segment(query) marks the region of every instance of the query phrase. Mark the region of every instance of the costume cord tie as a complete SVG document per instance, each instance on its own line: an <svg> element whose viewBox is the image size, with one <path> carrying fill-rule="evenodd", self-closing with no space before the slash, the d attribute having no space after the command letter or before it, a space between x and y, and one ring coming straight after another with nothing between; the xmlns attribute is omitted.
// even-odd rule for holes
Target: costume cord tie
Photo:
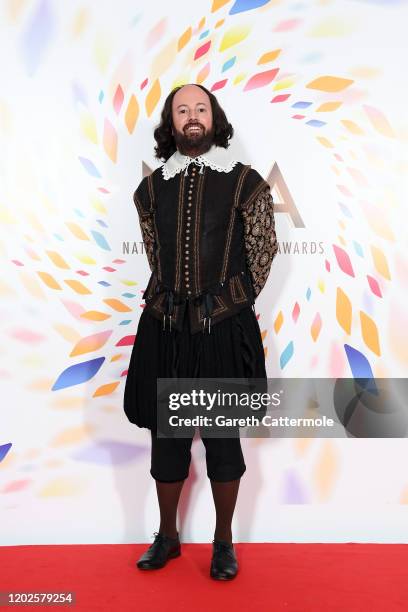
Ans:
<svg viewBox="0 0 408 612"><path fill-rule="evenodd" d="M188 170L191 163L193 163L201 167L200 168L199 174L201 174L203 173L205 164L204 163L201 159L197 158L190 158L185 169L184 175L185 177L188 176Z"/></svg>
<svg viewBox="0 0 408 612"><path fill-rule="evenodd" d="M163 316L163 331L166 331L166 319L169 318L169 330L171 333L172 327L172 320L174 312L174 307L183 303L189 299L188 297L183 297L172 289L162 283L158 283L155 290L155 294L165 293L164 309ZM204 306L203 327L203 334L207 328L209 334L211 331L211 316L214 309L214 296L222 294L221 293L224 283L220 282L215 287L192 298L194 306Z"/></svg>

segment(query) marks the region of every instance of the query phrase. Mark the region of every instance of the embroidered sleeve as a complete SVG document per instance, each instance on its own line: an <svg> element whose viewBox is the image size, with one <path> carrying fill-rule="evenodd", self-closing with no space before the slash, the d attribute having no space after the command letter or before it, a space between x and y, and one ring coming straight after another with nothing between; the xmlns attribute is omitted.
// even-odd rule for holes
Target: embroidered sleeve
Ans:
<svg viewBox="0 0 408 612"><path fill-rule="evenodd" d="M251 201L242 210L242 215L244 223L244 236L247 264L250 272L255 298L259 295L265 284L269 275L272 262L276 254L278 247L275 229L274 206L272 195L269 186L264 189Z"/></svg>
<svg viewBox="0 0 408 612"><path fill-rule="evenodd" d="M142 238L149 265L151 271L154 271L155 267L155 239L154 220L152 214L151 216L140 219L140 225L142 236Z"/></svg>
<svg viewBox="0 0 408 612"><path fill-rule="evenodd" d="M139 216L139 221L143 242L149 265L151 271L154 271L155 267L155 260L156 242L154 220L154 214L145 211L139 198L137 190L136 190L133 197Z"/></svg>

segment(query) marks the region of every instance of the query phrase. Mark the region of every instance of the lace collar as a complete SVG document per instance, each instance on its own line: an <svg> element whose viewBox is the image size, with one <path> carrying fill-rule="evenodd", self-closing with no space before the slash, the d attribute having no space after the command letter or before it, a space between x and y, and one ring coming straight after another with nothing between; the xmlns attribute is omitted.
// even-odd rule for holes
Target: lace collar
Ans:
<svg viewBox="0 0 408 612"><path fill-rule="evenodd" d="M163 179L168 180L173 177L179 172L183 171L187 177L189 165L193 163L200 166L200 173L202 173L205 165L219 172L230 172L239 161L233 159L228 150L222 147L213 145L205 154L195 157L191 157L181 154L178 150L163 164L162 169Z"/></svg>

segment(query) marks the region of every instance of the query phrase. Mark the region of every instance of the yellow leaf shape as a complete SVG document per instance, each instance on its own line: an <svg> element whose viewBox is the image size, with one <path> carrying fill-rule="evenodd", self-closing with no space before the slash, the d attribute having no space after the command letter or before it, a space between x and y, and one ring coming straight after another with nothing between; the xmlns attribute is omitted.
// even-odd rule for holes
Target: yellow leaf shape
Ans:
<svg viewBox="0 0 408 612"><path fill-rule="evenodd" d="M89 14L88 10L83 7L81 7L77 12L73 20L71 28L72 34L74 38L78 38L85 30L86 26L88 25L89 19Z"/></svg>
<svg viewBox="0 0 408 612"><path fill-rule="evenodd" d="M259 59L257 63L259 65L268 63L274 60L280 55L281 51L281 49L276 49L276 50L264 53Z"/></svg>
<svg viewBox="0 0 408 612"><path fill-rule="evenodd" d="M370 205L365 202L361 202L361 208L363 209L365 216L367 222L375 233L380 237L391 242L395 242L395 236L385 217L385 211L378 207Z"/></svg>
<svg viewBox="0 0 408 612"><path fill-rule="evenodd" d="M107 298L103 300L108 306L109 306L113 309L119 312L131 312L132 309L119 300L114 298Z"/></svg>
<svg viewBox="0 0 408 612"><path fill-rule="evenodd" d="M93 293L84 285L80 281L69 279L64 281L67 285L73 289L76 293L82 295L89 294Z"/></svg>
<svg viewBox="0 0 408 612"><path fill-rule="evenodd" d="M334 146L327 138L319 136L317 136L317 140L324 146L327 148L334 148Z"/></svg>
<svg viewBox="0 0 408 612"><path fill-rule="evenodd" d="M214 13L228 3L231 0L213 0L212 6L211 9L211 13Z"/></svg>
<svg viewBox="0 0 408 612"><path fill-rule="evenodd" d="M81 318L84 318L88 320L95 321L103 321L111 317L111 315L98 311L87 311L81 314Z"/></svg>
<svg viewBox="0 0 408 612"><path fill-rule="evenodd" d="M88 424L71 427L66 429L55 436L52 440L50 444L53 447L59 447L68 445L77 444L86 440L96 429L95 427Z"/></svg>
<svg viewBox="0 0 408 612"><path fill-rule="evenodd" d="M281 79L275 86L274 84L273 90L276 91L280 90L285 89L292 86L295 82L296 81L292 78L289 78L285 79Z"/></svg>
<svg viewBox="0 0 408 612"><path fill-rule="evenodd" d="M227 31L224 35L222 39L220 44L219 51L222 52L243 41L247 37L249 33L251 28L248 26L234 26Z"/></svg>
<svg viewBox="0 0 408 612"><path fill-rule="evenodd" d="M25 0L13 0L8 2L6 12L7 10L7 17L11 23L16 24L26 9L27 7Z"/></svg>
<svg viewBox="0 0 408 612"><path fill-rule="evenodd" d="M124 357L123 353L118 353L120 354L113 355L110 360L112 362L118 361L118 360L122 359L123 355Z"/></svg>
<svg viewBox="0 0 408 612"><path fill-rule="evenodd" d="M38 275L41 279L49 288L54 289L61 290L62 287L59 284L55 279L55 278L48 273L38 271L37 273Z"/></svg>
<svg viewBox="0 0 408 612"><path fill-rule="evenodd" d="M389 306L389 313L391 313L388 319L388 335L391 351L404 367L405 372L408 366L408 353L407 349L408 343L408 314L406 310L405 304L394 298L394 299Z"/></svg>
<svg viewBox="0 0 408 612"><path fill-rule="evenodd" d="M180 51L187 45L190 40L192 36L192 29L190 26L180 37L178 41L177 47L178 51Z"/></svg>
<svg viewBox="0 0 408 612"><path fill-rule="evenodd" d="M207 63L200 71L197 76L196 82L199 84L203 83L205 79L206 79L210 72L210 63Z"/></svg>
<svg viewBox="0 0 408 612"><path fill-rule="evenodd" d="M336 317L339 324L347 334L351 334L352 310L352 306L351 302L345 292L339 287L337 288L336 303Z"/></svg>
<svg viewBox="0 0 408 612"><path fill-rule="evenodd" d="M312 28L310 32L310 36L319 38L323 38L330 37L328 38L340 37L344 36L352 32L354 27L349 21L343 20L337 16L330 16L326 18Z"/></svg>
<svg viewBox="0 0 408 612"><path fill-rule="evenodd" d="M70 269L70 267L63 258L60 254L54 251L46 251L47 254L51 261L58 267L64 269Z"/></svg>
<svg viewBox="0 0 408 612"><path fill-rule="evenodd" d="M280 310L274 322L274 329L276 334L279 333L280 330L282 326L284 319L282 312Z"/></svg>
<svg viewBox="0 0 408 612"><path fill-rule="evenodd" d="M40 449L35 448L31 448L26 451L27 452L21 453L21 455L24 459L28 461L36 459L40 457L42 453ZM12 449L10 449L10 450L7 456L8 456L12 453Z"/></svg>
<svg viewBox="0 0 408 612"><path fill-rule="evenodd" d="M84 254L75 254L75 257L82 263L86 264L90 264L95 265L96 263L96 262L91 256Z"/></svg>
<svg viewBox="0 0 408 612"><path fill-rule="evenodd" d="M80 119L80 127L83 134L88 140L94 144L98 144L98 138L96 125L94 117L87 111L82 111Z"/></svg>
<svg viewBox="0 0 408 612"><path fill-rule="evenodd" d="M333 491L338 471L338 458L333 443L330 441L325 441L322 446L318 455L317 462L313 472L313 480L318 492L319 501L326 501L329 497L331 492Z"/></svg>
<svg viewBox="0 0 408 612"><path fill-rule="evenodd" d="M234 79L233 84L236 85L240 83L240 82L246 78L247 74L248 73L239 73Z"/></svg>
<svg viewBox="0 0 408 612"><path fill-rule="evenodd" d="M376 269L382 276L388 280L391 280L391 278L388 265L387 260L383 252L377 247L372 245L370 246L374 264Z"/></svg>
<svg viewBox="0 0 408 612"><path fill-rule="evenodd" d="M51 388L53 384L53 379L43 378L42 379L38 379L34 380L29 384L28 383L27 388L31 391L39 391L48 392L50 388ZM40 363L39 365L44 365Z"/></svg>
<svg viewBox="0 0 408 612"><path fill-rule="evenodd" d="M68 228L75 237L81 240L89 240L89 238L86 234L78 224L73 222L66 222L66 224Z"/></svg>
<svg viewBox="0 0 408 612"><path fill-rule="evenodd" d="M381 72L378 68L370 66L360 66L351 69L350 71L352 75L359 79L371 79L380 76Z"/></svg>
<svg viewBox="0 0 408 612"><path fill-rule="evenodd" d="M57 396L53 395L52 404L56 409L61 410L83 409L85 404L86 400L83 396L78 397L76 396Z"/></svg>
<svg viewBox="0 0 408 612"><path fill-rule="evenodd" d="M310 329L310 332L313 340L315 343L320 333L322 325L321 317L319 313L316 313Z"/></svg>
<svg viewBox="0 0 408 612"><path fill-rule="evenodd" d="M314 89L327 92L336 92L344 90L352 84L355 80L331 76L322 76L315 79L306 85L307 88Z"/></svg>
<svg viewBox="0 0 408 612"><path fill-rule="evenodd" d="M35 213L29 210L26 210L25 213L27 221L28 221L34 230L44 235L46 234L45 229L38 219Z"/></svg>
<svg viewBox="0 0 408 612"><path fill-rule="evenodd" d="M70 357L81 355L85 353L92 352L99 349L104 346L111 335L113 330L106 330L108 331L98 332L89 336L82 338L78 341L70 353Z"/></svg>
<svg viewBox="0 0 408 612"><path fill-rule="evenodd" d="M402 490L400 497L399 502L396 503L403 504L408 504L408 486L404 486L406 487Z"/></svg>
<svg viewBox="0 0 408 612"><path fill-rule="evenodd" d="M126 109L125 116L125 124L127 128L129 133L132 134L136 125L139 114L139 105L136 96L132 94Z"/></svg>
<svg viewBox="0 0 408 612"><path fill-rule="evenodd" d="M364 311L360 311L360 319L362 335L364 341L368 348L377 355L379 356L381 355L379 343L378 330L376 325L372 318L368 316Z"/></svg>
<svg viewBox="0 0 408 612"><path fill-rule="evenodd" d="M160 99L161 94L161 90L160 83L158 79L156 79L146 97L145 104L146 112L148 117L150 117Z"/></svg>
<svg viewBox="0 0 408 612"><path fill-rule="evenodd" d="M123 279L121 279L121 283L127 286L134 286L138 284L136 281L129 280Z"/></svg>
<svg viewBox="0 0 408 612"><path fill-rule="evenodd" d="M151 70L151 80L158 79L163 74L169 71L169 69L173 66L177 56L177 47L176 40L173 39L162 49L154 59L151 65L150 72ZM160 93L159 96L160 99Z"/></svg>
<svg viewBox="0 0 408 612"><path fill-rule="evenodd" d="M116 163L117 159L117 134L116 130L111 122L105 117L104 123L103 140L103 146L106 153L113 163Z"/></svg>
<svg viewBox="0 0 408 612"><path fill-rule="evenodd" d="M175 79L172 84L171 89L173 89L176 87L184 85L189 83L190 82L190 78L189 73L187 75L187 72L185 76L180 76Z"/></svg>
<svg viewBox="0 0 408 612"><path fill-rule="evenodd" d="M7 282L0 278L0 296L5 297L7 296L16 298L16 293L14 289Z"/></svg>
<svg viewBox="0 0 408 612"><path fill-rule="evenodd" d="M85 488L85 483L79 481L77 474L75 477L64 477L56 479L52 481L40 490L38 494L41 497L71 497L77 494L81 494Z"/></svg>
<svg viewBox="0 0 408 612"><path fill-rule="evenodd" d="M99 68L102 73L106 72L109 62L111 59L113 51L113 42L109 38L106 32L97 32L95 38L93 52L93 58L96 64Z"/></svg>
<svg viewBox="0 0 408 612"><path fill-rule="evenodd" d="M102 203L100 200L95 200L92 198L91 197L92 204L92 208L98 212L99 213L107 214L107 209Z"/></svg>
<svg viewBox="0 0 408 612"><path fill-rule="evenodd" d="M94 392L93 397L96 397L108 395L114 392L120 383L120 381L116 381L116 382L106 384L101 386Z"/></svg>
<svg viewBox="0 0 408 612"><path fill-rule="evenodd" d="M80 336L80 334L70 326L63 324L58 324L58 323L53 325L53 328L66 340L70 342L77 342Z"/></svg>
<svg viewBox="0 0 408 612"><path fill-rule="evenodd" d="M343 103L340 101L333 101L331 102L326 102L321 104L316 110L316 112L331 112L337 110Z"/></svg>
<svg viewBox="0 0 408 612"><path fill-rule="evenodd" d="M17 217L3 205L0 205L0 222L2 225L9 224L16 224L17 222Z"/></svg>
<svg viewBox="0 0 408 612"><path fill-rule="evenodd" d="M20 270L19 274L21 281L28 292L30 294L37 299L46 300L46 295L43 290L41 285L37 282L35 278L28 274L24 270ZM45 273L37 273L38 274L47 274ZM55 288L60 288L59 286Z"/></svg>
<svg viewBox="0 0 408 612"><path fill-rule="evenodd" d="M341 120L341 122L347 130L351 133L355 135L364 135L365 133L363 129L359 127L356 123L350 120Z"/></svg>

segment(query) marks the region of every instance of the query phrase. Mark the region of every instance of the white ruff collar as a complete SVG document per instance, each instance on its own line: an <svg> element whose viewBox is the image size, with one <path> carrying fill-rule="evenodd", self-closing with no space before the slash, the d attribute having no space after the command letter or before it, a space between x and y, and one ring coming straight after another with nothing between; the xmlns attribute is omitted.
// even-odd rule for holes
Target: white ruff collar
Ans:
<svg viewBox="0 0 408 612"><path fill-rule="evenodd" d="M174 176L183 170L186 177L188 174L188 166L192 163L200 166L200 173L202 173L205 165L219 172L230 172L239 161L233 159L227 149L213 145L205 154L195 157L191 157L181 154L178 150L163 164L162 169L163 179L168 180Z"/></svg>

